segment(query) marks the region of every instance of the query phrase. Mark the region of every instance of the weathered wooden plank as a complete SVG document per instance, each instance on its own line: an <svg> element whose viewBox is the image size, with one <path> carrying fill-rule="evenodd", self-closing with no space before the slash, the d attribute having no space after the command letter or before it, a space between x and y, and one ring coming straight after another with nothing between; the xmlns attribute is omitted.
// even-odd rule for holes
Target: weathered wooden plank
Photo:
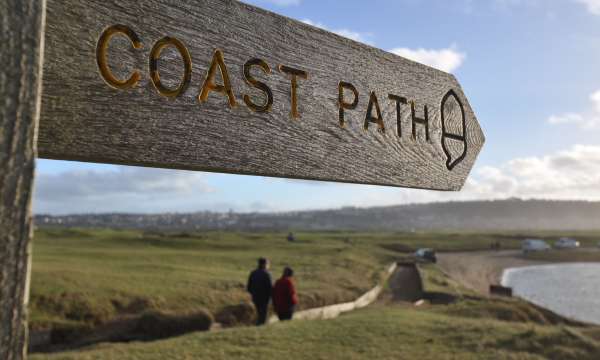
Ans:
<svg viewBox="0 0 600 360"><path fill-rule="evenodd" d="M34 171L36 129L39 116L40 101L41 67L40 60L42 41L43 18L45 1L31 0L3 0L0 4L0 42L2 49L0 53L0 360L23 359L26 354L27 332L27 306L28 298L32 220L30 209Z"/></svg>
<svg viewBox="0 0 600 360"><path fill-rule="evenodd" d="M50 158L285 177L449 190L461 188L484 142L484 137L469 103L455 78L451 75L287 18L236 1L218 0L152 0L129 2L118 0L49 0L43 102L39 142L40 156Z"/></svg>

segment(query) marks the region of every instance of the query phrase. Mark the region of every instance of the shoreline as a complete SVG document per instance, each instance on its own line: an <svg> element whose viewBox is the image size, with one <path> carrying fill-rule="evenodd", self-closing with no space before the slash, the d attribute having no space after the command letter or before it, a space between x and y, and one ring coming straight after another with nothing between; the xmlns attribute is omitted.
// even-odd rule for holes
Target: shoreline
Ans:
<svg viewBox="0 0 600 360"><path fill-rule="evenodd" d="M513 292L513 296L572 320L594 326L600 326L600 312L596 311L598 302L593 300L598 298L586 291L579 290L586 287L591 282L579 283L575 286L564 285L560 292L553 291L554 287L547 283L543 286L535 285L550 279L555 279L565 274L565 270L569 274L567 278L563 277L562 281L577 277L581 274L590 273L597 274L600 263L582 262L562 262L505 269L502 276L502 285L510 287L514 290L520 289L517 293ZM526 280L531 272L535 273L542 271L542 278L538 275L533 277L529 276L530 281ZM570 293L574 297L567 301L564 292ZM593 266L595 270L589 270Z"/></svg>
<svg viewBox="0 0 600 360"><path fill-rule="evenodd" d="M507 279L508 275L515 271L531 267L539 267L563 265L586 264L586 262L580 262L574 261L572 262L537 262L537 263L524 266L520 266L510 267L506 268L501 271L499 279L499 284L503 286L507 286Z"/></svg>
<svg viewBox="0 0 600 360"><path fill-rule="evenodd" d="M545 253L537 253L527 257L519 250L459 252L438 253L438 266L446 273L456 281L482 295L489 295L489 286L503 284L506 270L525 267L557 264L600 263L600 249L594 248L581 248L575 251L569 250L555 250Z"/></svg>
<svg viewBox="0 0 600 360"><path fill-rule="evenodd" d="M507 278L512 272L529 267L538 267L575 264L600 263L596 261L556 261L525 258L520 250L508 250L506 251L497 251L442 253L438 255L438 264L445 273L460 284L486 297L491 296L489 290L490 285L498 285L507 286ZM599 326L600 323L583 320L577 316L562 313L542 302L524 298L515 294L513 296L536 306L557 314L565 318L590 325Z"/></svg>
<svg viewBox="0 0 600 360"><path fill-rule="evenodd" d="M488 251L466 252L438 253L438 264L442 270L455 280L464 286L473 290L483 295L489 296L489 285L498 285L502 283L504 272L509 269L530 266L549 264L554 262L523 258L520 250L506 250L502 251Z"/></svg>

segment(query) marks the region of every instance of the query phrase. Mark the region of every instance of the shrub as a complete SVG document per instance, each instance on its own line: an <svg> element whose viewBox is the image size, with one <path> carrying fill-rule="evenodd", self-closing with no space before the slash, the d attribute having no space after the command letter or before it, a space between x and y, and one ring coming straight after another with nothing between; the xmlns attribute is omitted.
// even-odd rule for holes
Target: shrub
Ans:
<svg viewBox="0 0 600 360"><path fill-rule="evenodd" d="M414 247L399 243L390 243L388 244L380 244L380 246L384 249L395 252L404 253L412 253L418 250Z"/></svg>
<svg viewBox="0 0 600 360"><path fill-rule="evenodd" d="M228 327L240 325L249 325L254 323L256 318L256 313L255 309L253 305L248 303L241 303L236 305L230 305L223 308L216 314L215 319L217 322L221 323L224 327Z"/></svg>
<svg viewBox="0 0 600 360"><path fill-rule="evenodd" d="M87 295L80 293L76 293L62 292L64 293L53 295L43 295L33 297L32 302L37 309L41 309L48 313L70 320L91 324L101 324L105 322L113 316L115 310L112 304L108 302L96 301L92 301Z"/></svg>
<svg viewBox="0 0 600 360"><path fill-rule="evenodd" d="M204 331L209 330L213 322L213 317L207 310L201 310L190 314L184 315L175 315L158 312L150 312L146 313L140 317L136 325L135 332L138 333L140 338L146 340L152 340L165 338L182 335L186 333L198 331Z"/></svg>
<svg viewBox="0 0 600 360"><path fill-rule="evenodd" d="M75 343L86 337L86 336L92 332L92 328L90 326L82 325L62 325L51 329L50 334L50 344L60 344L62 345Z"/></svg>
<svg viewBox="0 0 600 360"><path fill-rule="evenodd" d="M162 297L155 298L140 296L128 300L112 299L111 302L114 307L119 313L128 314L141 314L153 310L158 310L166 302Z"/></svg>
<svg viewBox="0 0 600 360"><path fill-rule="evenodd" d="M544 313L534 306L522 301L514 300L490 300L486 301L468 301L448 310L448 314L476 318L494 318L500 320L514 322L528 322L545 325L552 323L547 318Z"/></svg>

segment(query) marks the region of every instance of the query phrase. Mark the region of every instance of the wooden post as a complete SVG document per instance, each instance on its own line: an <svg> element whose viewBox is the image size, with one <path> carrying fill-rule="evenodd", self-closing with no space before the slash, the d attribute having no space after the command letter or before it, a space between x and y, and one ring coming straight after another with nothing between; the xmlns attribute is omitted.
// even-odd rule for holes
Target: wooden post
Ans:
<svg viewBox="0 0 600 360"><path fill-rule="evenodd" d="M36 151L37 126L39 117L41 93L41 78L43 50L43 34L45 11L45 0L3 0L0 4L0 91L0 347L0 360L25 359L27 348L27 311L30 265L30 243L32 230L31 201Z"/></svg>

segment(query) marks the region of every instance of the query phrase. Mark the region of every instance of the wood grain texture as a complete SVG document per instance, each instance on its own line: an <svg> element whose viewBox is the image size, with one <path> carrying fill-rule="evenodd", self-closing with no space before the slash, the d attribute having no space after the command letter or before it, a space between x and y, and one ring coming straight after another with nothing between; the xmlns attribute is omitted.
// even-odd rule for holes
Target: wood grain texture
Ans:
<svg viewBox="0 0 600 360"><path fill-rule="evenodd" d="M34 171L36 130L40 105L40 62L44 7L45 1L29 0L3 0L0 4L0 43L2 47L0 54L0 359L6 360L21 359L26 356L27 330L27 309L30 267L30 245L32 225L30 206Z"/></svg>
<svg viewBox="0 0 600 360"><path fill-rule="evenodd" d="M451 75L308 25L236 1L218 0L150 0L131 2L116 0L48 0L44 87L39 143L40 156L48 158L296 178L448 190L457 190L462 187L484 142L484 137L475 116L457 80ZM161 96L152 85L148 68L150 52L156 41L167 36L179 39L189 51L192 63L191 81L185 91L174 99ZM108 52L109 67L118 79L125 80L137 69L142 77L135 88L118 90L107 85L100 75L95 54L98 39L106 27L122 23L135 31L142 43L141 49L134 49L127 38L117 35L111 40ZM466 142L446 138L447 153L458 158L466 147L465 158L449 170L447 166L448 156L442 147L441 101L451 89L464 108ZM216 48L222 50L237 105L230 109L228 97L212 91L205 102L199 102L198 98ZM256 105L266 103L266 94L244 80L244 63L251 58L263 59L272 70L270 75L255 66L251 74L272 89L273 104L269 113L252 112L243 100L246 93ZM183 60L177 51L170 47L162 51L158 66L161 82L168 88L175 89L183 76ZM338 123L338 85L341 80L353 84L360 93L356 110L345 110L345 128ZM297 92L299 119L291 118L291 76L278 70L280 64L308 72L308 79L298 78ZM376 93L383 117L384 133L378 131L379 124L372 122L363 129L371 91ZM460 113L455 102L448 102L447 131L461 135ZM425 104L428 108L430 139L426 140L425 127L419 123L413 140L410 101L415 101L415 117L423 117ZM396 106L387 94L405 97L410 103L401 106L402 137L397 134ZM218 74L214 82L224 84ZM351 102L352 92L345 92Z"/></svg>

